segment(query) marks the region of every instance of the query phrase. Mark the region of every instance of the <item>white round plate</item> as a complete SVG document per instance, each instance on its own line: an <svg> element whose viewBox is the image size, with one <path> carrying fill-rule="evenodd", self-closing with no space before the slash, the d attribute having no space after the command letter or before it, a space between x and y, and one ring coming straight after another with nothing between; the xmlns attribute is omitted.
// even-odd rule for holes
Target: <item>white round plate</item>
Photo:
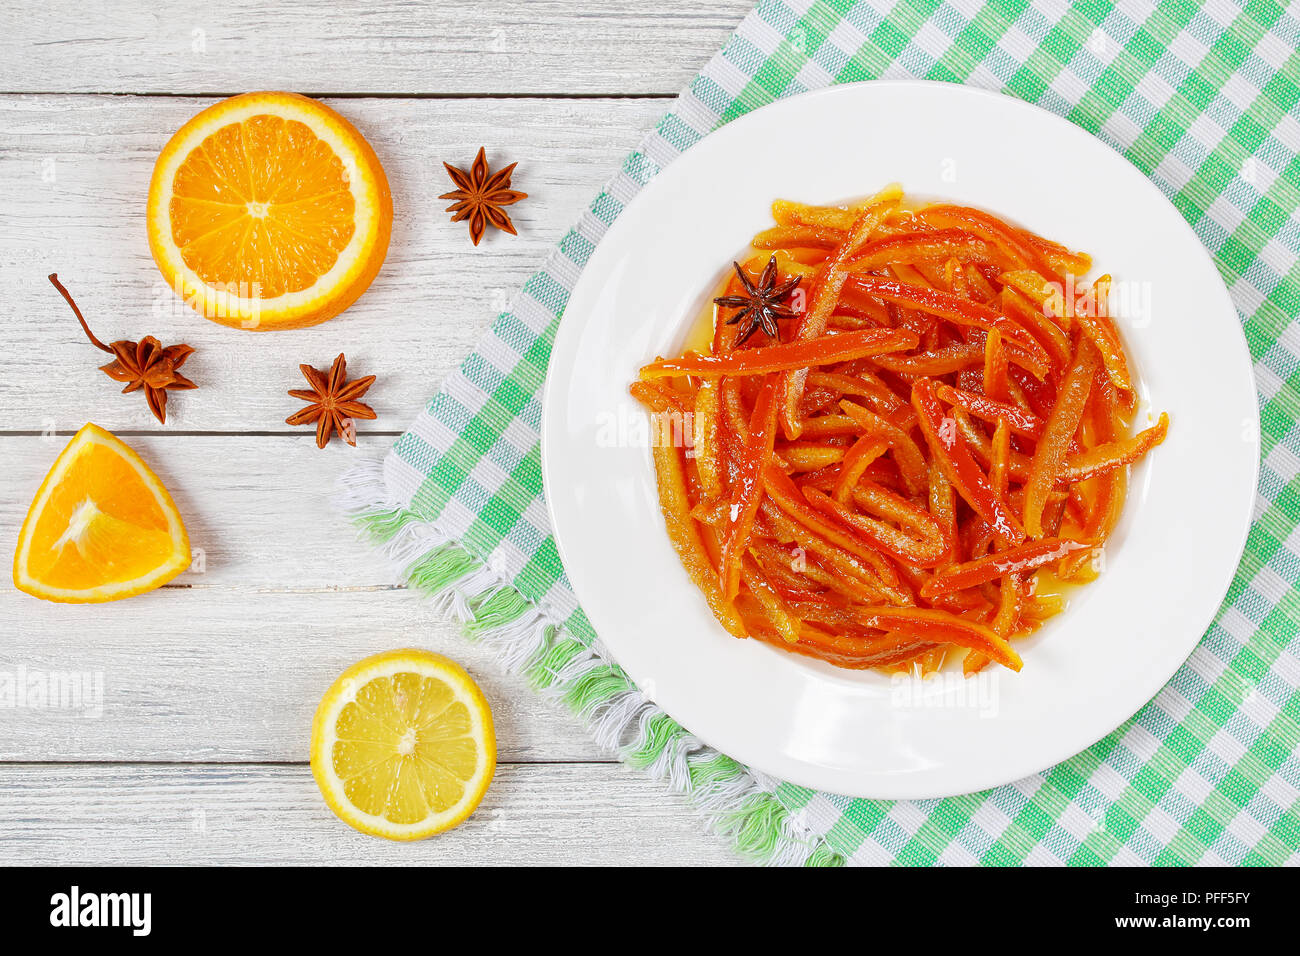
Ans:
<svg viewBox="0 0 1300 956"><path fill-rule="evenodd" d="M1210 258L1179 214L1141 173L1102 143L1064 120L1015 99L950 84L874 82L833 87L776 102L719 129L677 159L634 198L595 250L571 297L553 349L545 398L542 443L545 488L561 558L586 614L619 665L667 712L704 741L741 761L798 784L847 795L882 798L930 798L991 788L1050 767L1106 736L1152 698L1188 656L1211 621L1234 574L1249 526L1260 452L1252 368L1233 305ZM1019 674L998 669L968 681L953 673L921 681L837 668L723 632L677 560L659 510L644 411L626 390L644 363L677 352L715 284L756 231L768 226L775 197L822 204L862 197L896 180L912 195L974 205L1093 256L1094 273L1115 276L1118 319L1140 379L1140 423L1163 410L1172 417L1168 439L1134 471L1123 518L1106 548L1104 572L1021 649L1025 665Z"/></svg>

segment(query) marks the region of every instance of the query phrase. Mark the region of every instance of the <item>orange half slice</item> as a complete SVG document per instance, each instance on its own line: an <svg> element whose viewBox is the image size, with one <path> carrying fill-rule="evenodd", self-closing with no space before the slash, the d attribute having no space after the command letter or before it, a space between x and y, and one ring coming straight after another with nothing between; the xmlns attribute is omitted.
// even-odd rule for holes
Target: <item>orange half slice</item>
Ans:
<svg viewBox="0 0 1300 956"><path fill-rule="evenodd" d="M205 317L230 326L259 330L299 327L326 321L352 304L372 282L384 260L391 235L392 201L385 173L369 143L346 119L320 102L289 92L261 92L239 95L217 103L190 119L170 140L157 158L149 190L147 217L150 249L160 270L174 290Z"/></svg>
<svg viewBox="0 0 1300 956"><path fill-rule="evenodd" d="M189 541L179 513L166 489L141 458L117 437L94 424L87 424L77 433L56 460L39 489L23 523L14 559L15 587L38 598L65 603L105 602L133 596L159 587L187 568L191 560Z"/></svg>

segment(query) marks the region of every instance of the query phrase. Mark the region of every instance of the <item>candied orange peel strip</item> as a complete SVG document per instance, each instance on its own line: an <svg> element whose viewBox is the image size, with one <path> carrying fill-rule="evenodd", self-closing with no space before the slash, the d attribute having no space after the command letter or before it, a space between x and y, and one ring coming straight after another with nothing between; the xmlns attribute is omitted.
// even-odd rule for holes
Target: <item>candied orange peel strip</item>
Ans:
<svg viewBox="0 0 1300 956"><path fill-rule="evenodd" d="M1012 642L1031 634L1067 603L1058 593L1036 593L1038 575L1085 583L1122 511L1128 471L1166 439L1168 415L1136 431L1137 379L1109 304L1111 277L1083 284L1090 258L981 210L951 204L915 205L895 185L859 204L837 207L776 200L772 210L776 225L758 234L725 281L708 348L648 363L629 390L655 417L653 457L666 529L688 575L726 631L842 667L929 672L953 660L970 676L993 664L1019 671L1023 662ZM783 301L794 318L740 342L732 319L744 282L774 270L776 288L801 278L802 301Z"/></svg>

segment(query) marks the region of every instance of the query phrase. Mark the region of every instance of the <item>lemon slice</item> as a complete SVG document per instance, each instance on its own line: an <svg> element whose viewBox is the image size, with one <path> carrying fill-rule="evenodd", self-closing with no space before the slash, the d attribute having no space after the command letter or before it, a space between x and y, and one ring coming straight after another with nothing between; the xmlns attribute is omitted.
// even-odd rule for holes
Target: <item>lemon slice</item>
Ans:
<svg viewBox="0 0 1300 956"><path fill-rule="evenodd" d="M449 829L464 821L479 804L493 776L497 757L491 709L478 686L458 664L440 655L417 649L402 649L368 657L346 670L325 693L313 721L310 761L313 773L328 806L344 821L364 833L396 840L417 840Z"/></svg>
<svg viewBox="0 0 1300 956"><path fill-rule="evenodd" d="M104 602L132 596L160 587L190 565L191 555L187 534L174 502L158 478L130 447L101 427L88 423L77 433L56 460L36 494L21 528L14 561L14 582L20 590L47 600L66 603Z"/></svg>

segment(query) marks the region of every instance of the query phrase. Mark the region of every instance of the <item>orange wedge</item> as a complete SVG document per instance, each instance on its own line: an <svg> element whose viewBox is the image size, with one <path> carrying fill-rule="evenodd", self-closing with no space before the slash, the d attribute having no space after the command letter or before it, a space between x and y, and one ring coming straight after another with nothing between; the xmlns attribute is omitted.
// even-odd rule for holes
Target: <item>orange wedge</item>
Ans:
<svg viewBox="0 0 1300 956"><path fill-rule="evenodd" d="M166 489L140 457L117 437L94 424L87 424L78 432L57 459L39 489L23 523L14 560L14 583L19 589L38 598L65 603L106 602L136 595L159 587L187 568L191 560L189 541L179 513Z"/></svg>
<svg viewBox="0 0 1300 956"><path fill-rule="evenodd" d="M229 326L258 330L300 327L326 321L352 304L372 282L384 260L391 235L392 205L387 178L371 146L344 117L315 100L285 91L242 94L222 101L194 116L169 141L156 160L148 196L147 219L150 248L157 265L172 288L205 317Z"/></svg>

